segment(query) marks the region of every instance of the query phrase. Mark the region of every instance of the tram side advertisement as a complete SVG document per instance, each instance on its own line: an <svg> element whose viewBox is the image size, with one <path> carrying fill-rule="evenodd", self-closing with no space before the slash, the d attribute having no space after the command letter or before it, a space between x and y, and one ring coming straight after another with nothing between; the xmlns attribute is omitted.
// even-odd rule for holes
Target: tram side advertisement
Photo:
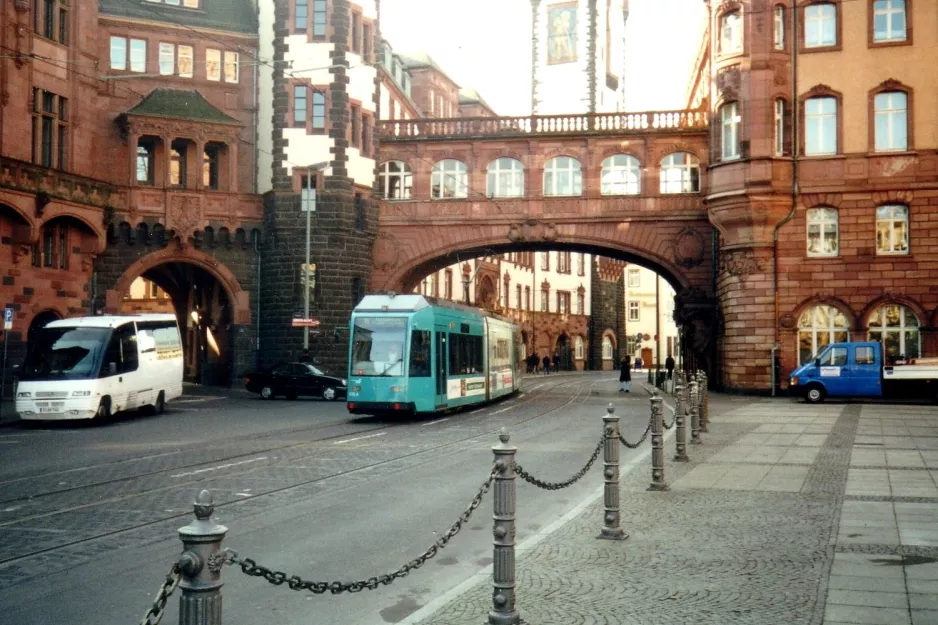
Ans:
<svg viewBox="0 0 938 625"><path fill-rule="evenodd" d="M448 399L457 399L466 397L481 396L485 394L485 377L472 377L474 378L450 379L447 382L447 395Z"/></svg>

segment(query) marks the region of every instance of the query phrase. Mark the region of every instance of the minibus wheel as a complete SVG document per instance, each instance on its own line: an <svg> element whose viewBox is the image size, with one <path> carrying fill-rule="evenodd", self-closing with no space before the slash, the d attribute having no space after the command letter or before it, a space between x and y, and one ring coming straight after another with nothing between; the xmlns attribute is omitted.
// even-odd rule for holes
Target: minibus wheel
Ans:
<svg viewBox="0 0 938 625"><path fill-rule="evenodd" d="M108 420L111 416L111 412L110 397L105 397L101 399L98 408L94 418L97 420Z"/></svg>
<svg viewBox="0 0 938 625"><path fill-rule="evenodd" d="M157 398L154 408L156 414L163 414L165 411L165 393L162 391L160 391Z"/></svg>
<svg viewBox="0 0 938 625"><path fill-rule="evenodd" d="M816 385L811 385L806 389L805 396L808 403L821 403L824 399L826 394L822 386Z"/></svg>

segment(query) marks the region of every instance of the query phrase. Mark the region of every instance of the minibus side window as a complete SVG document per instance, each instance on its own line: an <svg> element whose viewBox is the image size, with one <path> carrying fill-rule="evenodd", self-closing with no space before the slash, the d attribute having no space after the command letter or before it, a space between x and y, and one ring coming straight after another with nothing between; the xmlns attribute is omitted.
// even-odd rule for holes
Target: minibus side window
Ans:
<svg viewBox="0 0 938 625"><path fill-rule="evenodd" d="M137 370L139 361L136 332L133 324L126 324L119 329L121 345L121 349L122 365L118 368L123 374Z"/></svg>

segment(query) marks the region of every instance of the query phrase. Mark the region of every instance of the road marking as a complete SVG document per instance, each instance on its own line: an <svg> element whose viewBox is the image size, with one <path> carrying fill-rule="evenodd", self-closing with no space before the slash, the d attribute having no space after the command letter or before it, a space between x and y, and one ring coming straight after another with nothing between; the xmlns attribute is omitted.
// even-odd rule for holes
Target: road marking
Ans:
<svg viewBox="0 0 938 625"><path fill-rule="evenodd" d="M494 415L502 413L512 409L514 407L510 406L497 411L496 411L490 414Z"/></svg>
<svg viewBox="0 0 938 625"><path fill-rule="evenodd" d="M174 478L190 476L218 470L247 464L265 460L268 458L266 456L234 463L230 463L213 467L172 475L169 477Z"/></svg>
<svg viewBox="0 0 938 625"><path fill-rule="evenodd" d="M474 414L482 411L486 409L483 408L480 408L469 412L469 414Z"/></svg>
<svg viewBox="0 0 938 625"><path fill-rule="evenodd" d="M448 420L452 417L447 417L440 419L430 422L423 424L424 427L440 423Z"/></svg>
<svg viewBox="0 0 938 625"><path fill-rule="evenodd" d="M4 438L0 438L0 444L17 444L22 442L22 440L20 439Z"/></svg>
<svg viewBox="0 0 938 625"><path fill-rule="evenodd" d="M518 399L523 398L525 395L525 393L519 393L517 396Z"/></svg>
<svg viewBox="0 0 938 625"><path fill-rule="evenodd" d="M383 432L374 434L346 439L339 441L337 441L333 444L337 445L355 441L367 439L377 437L384 436L387 432Z"/></svg>

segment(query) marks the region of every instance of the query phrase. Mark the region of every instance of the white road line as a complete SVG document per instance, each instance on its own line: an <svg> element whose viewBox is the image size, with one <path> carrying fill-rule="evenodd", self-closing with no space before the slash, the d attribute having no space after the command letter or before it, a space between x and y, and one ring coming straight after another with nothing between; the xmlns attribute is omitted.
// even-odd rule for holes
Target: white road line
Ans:
<svg viewBox="0 0 938 625"><path fill-rule="evenodd" d="M497 411L491 413L491 415L494 415L502 413L512 409L514 407L510 406L508 407L507 407Z"/></svg>
<svg viewBox="0 0 938 625"><path fill-rule="evenodd" d="M339 441L337 441L333 444L337 445L355 441L367 439L377 437L384 436L387 432L383 432L374 434L346 439Z"/></svg>
<svg viewBox="0 0 938 625"><path fill-rule="evenodd" d="M0 444L17 444L22 442L22 440L20 439L14 439L6 438L8 439L0 438Z"/></svg>
<svg viewBox="0 0 938 625"><path fill-rule="evenodd" d="M265 460L268 458L266 456L252 459L239 462L226 464L208 468L172 475L169 477L174 478L190 476L218 470L247 464Z"/></svg>
<svg viewBox="0 0 938 625"><path fill-rule="evenodd" d="M440 419L430 422L423 424L424 427L440 423L448 420L452 417L447 417Z"/></svg>
<svg viewBox="0 0 938 625"><path fill-rule="evenodd" d="M484 410L486 409L484 408L480 408L469 412L469 414L475 414Z"/></svg>
<svg viewBox="0 0 938 625"><path fill-rule="evenodd" d="M519 393L517 396L518 399L523 398L525 395L525 393Z"/></svg>

